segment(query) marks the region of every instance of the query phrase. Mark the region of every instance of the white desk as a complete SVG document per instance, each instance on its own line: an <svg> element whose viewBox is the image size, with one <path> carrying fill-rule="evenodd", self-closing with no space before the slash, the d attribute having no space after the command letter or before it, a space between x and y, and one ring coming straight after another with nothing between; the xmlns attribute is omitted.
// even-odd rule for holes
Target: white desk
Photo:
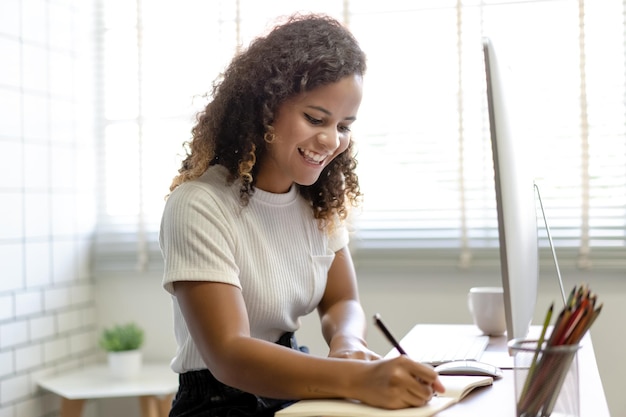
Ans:
<svg viewBox="0 0 626 417"><path fill-rule="evenodd" d="M140 374L135 377L127 379L116 378L110 374L106 364L97 364L55 376L45 377L37 381L39 386L56 394L62 398L61 405L61 417L80 417L85 401L91 399L125 397L138 397L140 402L142 417L167 417L170 409L172 398L178 388L178 375L171 370L167 364L143 364Z"/></svg>
<svg viewBox="0 0 626 417"><path fill-rule="evenodd" d="M460 402L437 414L437 417L465 417L470 416L493 417L514 417L516 413L513 370L505 364L512 363L512 359L507 359L508 351L505 337L491 338L485 355L481 360L488 361L490 357L501 362L497 365L510 369L503 369L503 378L495 380L492 386L475 390ZM578 355L579 378L580 384L580 417L609 417L610 415L597 365L590 335L588 333L583 339ZM480 334L479 330L473 325L417 325L399 342L410 356L411 346L420 342L425 343L430 337L434 337L438 334ZM541 329L534 327L531 331L531 337Z"/></svg>

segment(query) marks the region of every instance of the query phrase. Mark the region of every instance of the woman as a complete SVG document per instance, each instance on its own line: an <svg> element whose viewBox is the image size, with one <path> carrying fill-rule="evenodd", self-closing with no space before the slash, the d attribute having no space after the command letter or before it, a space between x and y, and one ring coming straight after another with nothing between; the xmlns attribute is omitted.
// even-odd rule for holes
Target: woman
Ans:
<svg viewBox="0 0 626 417"><path fill-rule="evenodd" d="M367 348L364 338L366 322L359 300L354 267L347 247L348 235L343 223L360 196L350 130L361 102L365 57L354 37L336 21L323 15L295 16L251 44L247 50L235 57L213 88L212 100L199 115L179 175L174 179L162 220L160 241L165 260L164 288L172 294L178 349L171 367L180 374L180 385L170 416L232 416L271 415L291 400L307 398L353 398L375 406L397 408L422 405L443 388L432 368L401 357L385 361ZM330 347L327 359L299 351L292 334L298 329L300 317L318 309L324 337Z"/></svg>

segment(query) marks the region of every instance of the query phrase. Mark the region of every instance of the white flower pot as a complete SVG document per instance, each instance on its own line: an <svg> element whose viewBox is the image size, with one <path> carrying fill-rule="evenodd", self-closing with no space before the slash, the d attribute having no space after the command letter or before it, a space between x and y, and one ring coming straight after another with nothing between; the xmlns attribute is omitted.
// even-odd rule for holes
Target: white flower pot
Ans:
<svg viewBox="0 0 626 417"><path fill-rule="evenodd" d="M128 350L130 351L109 352L107 356L109 369L112 375L118 378L128 379L134 377L140 372L142 363L142 352L139 350Z"/></svg>

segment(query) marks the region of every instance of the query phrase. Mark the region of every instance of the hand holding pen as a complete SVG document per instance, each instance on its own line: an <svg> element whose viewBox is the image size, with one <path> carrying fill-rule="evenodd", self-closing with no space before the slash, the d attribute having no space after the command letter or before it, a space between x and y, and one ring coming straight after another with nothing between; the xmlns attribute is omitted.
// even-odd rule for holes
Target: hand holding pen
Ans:
<svg viewBox="0 0 626 417"><path fill-rule="evenodd" d="M374 315L374 320L375 324L381 331L387 339L392 345L400 354L400 355L408 357L406 352L395 338L384 324L379 314L378 313ZM416 376L419 381L424 385L429 385L430 388L433 395L436 395L437 392L443 393L445 389L437 377L436 372L434 382L430 383L425 382L422 378ZM426 367L430 370L433 368L428 365L420 364L421 366Z"/></svg>

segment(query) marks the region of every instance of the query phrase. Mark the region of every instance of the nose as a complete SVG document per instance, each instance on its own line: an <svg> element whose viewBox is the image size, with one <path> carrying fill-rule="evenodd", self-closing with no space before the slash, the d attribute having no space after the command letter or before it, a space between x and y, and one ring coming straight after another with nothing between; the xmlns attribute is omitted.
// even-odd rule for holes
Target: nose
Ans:
<svg viewBox="0 0 626 417"><path fill-rule="evenodd" d="M335 129L330 129L324 132L320 132L317 136L318 142L324 146L326 150L333 151L337 149L340 145L339 134Z"/></svg>

